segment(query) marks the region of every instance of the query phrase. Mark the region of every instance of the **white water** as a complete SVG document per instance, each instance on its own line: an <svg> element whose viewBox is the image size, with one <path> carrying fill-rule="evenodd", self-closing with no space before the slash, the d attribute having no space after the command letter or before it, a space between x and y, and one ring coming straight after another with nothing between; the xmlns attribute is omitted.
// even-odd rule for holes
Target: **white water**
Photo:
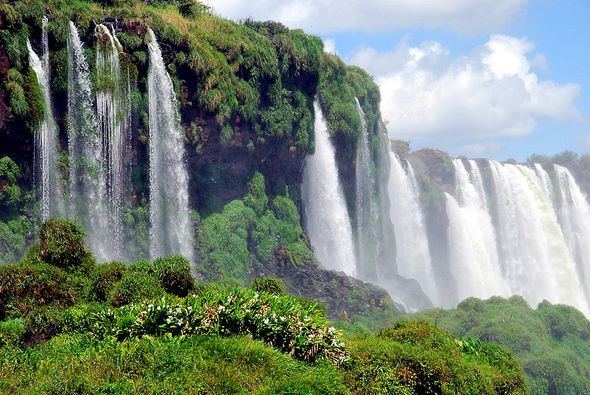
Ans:
<svg viewBox="0 0 590 395"><path fill-rule="evenodd" d="M75 25L71 21L69 25L68 48L69 71L68 76L68 125L69 177L69 216L82 224L87 234L87 240L91 249L99 261L108 261L113 255L112 248L111 235L108 229L109 221L108 212L105 207L106 184L102 167L102 143L98 132L94 104L94 97L92 89L90 68L85 58L84 49Z"/></svg>
<svg viewBox="0 0 590 395"><path fill-rule="evenodd" d="M353 276L356 272L355 253L351 226L348 212L339 180L334 148L329 138L326 123L318 103L314 102L315 118L315 152L306 159L303 177L302 191L306 222L306 228L312 247L321 266L327 269L341 271Z"/></svg>
<svg viewBox="0 0 590 395"><path fill-rule="evenodd" d="M41 205L40 209L42 222L51 217L61 217L65 215L63 187L63 181L57 164L58 150L58 130L54 119L52 102L50 94L50 72L47 27L47 18L44 16L42 35L43 52L41 60L32 48L30 43L27 39L27 46L29 53L29 63L35 73L44 98L45 112L43 119L36 129L35 138L35 164L37 176L37 187L40 193Z"/></svg>
<svg viewBox="0 0 590 395"><path fill-rule="evenodd" d="M363 278L369 280L376 280L378 269L378 253L380 249L380 238L378 232L377 204L375 194L375 182L372 170L371 152L369 146L369 139L366 118L363 110L357 98L355 98L356 107L361 121L361 137L358 144L355 167L355 176L356 184L355 193L356 197L355 201L356 221L356 251L357 273Z"/></svg>
<svg viewBox="0 0 590 395"><path fill-rule="evenodd" d="M396 262L399 274L405 277L417 280L425 293L435 305L439 299L429 250L427 234L424 224L424 220L420 203L419 189L415 177L413 169L408 161L406 164L407 172L403 167L399 158L394 153L390 151L390 168L388 185L390 205L390 219L394 226L396 251Z"/></svg>
<svg viewBox="0 0 590 395"><path fill-rule="evenodd" d="M588 308L577 272L575 263L561 229L552 203L543 187L543 183L531 169L524 166L507 164L503 165L493 160L490 164L495 188L498 218L498 244L503 266L503 275L511 293L521 295L531 304L535 305L545 299L553 303L561 303L570 304L588 315Z"/></svg>
<svg viewBox="0 0 590 395"><path fill-rule="evenodd" d="M193 257L193 238L190 221L189 211L188 174L184 160L183 132L181 127L176 96L171 78L167 72L162 58L162 54L153 31L148 29L149 39L148 45L149 53L148 87L149 97L149 151L150 167L149 171L150 189L150 254L151 258L175 254L181 254L192 261Z"/></svg>
<svg viewBox="0 0 590 395"><path fill-rule="evenodd" d="M471 175L466 171L462 160L456 159L452 161L455 169L457 199L446 193L447 216L449 221L448 236L449 249L448 249L450 268L457 285L457 302L469 296L474 296L485 298L496 295L504 296L508 294L501 273L501 269L496 246L496 236L491 217L488 211L480 172L476 162L471 162Z"/></svg>
<svg viewBox="0 0 590 395"><path fill-rule="evenodd" d="M102 178L105 184L106 200L109 204L108 209L109 234L111 235L112 249L111 259L115 258L119 259L123 258L122 237L122 208L124 200L124 185L126 178L126 155L127 109L126 92L124 87L119 58L119 53L121 46L105 25L98 25L96 29L97 46L96 57L96 76L98 83L96 95L98 125L101 144L101 152Z"/></svg>
<svg viewBox="0 0 590 395"><path fill-rule="evenodd" d="M563 231L567 239L570 250L576 261L578 270L587 299L590 299L590 206L586 197L577 184L575 178L567 168L555 164L554 169L558 180L561 193L561 199L559 212Z"/></svg>

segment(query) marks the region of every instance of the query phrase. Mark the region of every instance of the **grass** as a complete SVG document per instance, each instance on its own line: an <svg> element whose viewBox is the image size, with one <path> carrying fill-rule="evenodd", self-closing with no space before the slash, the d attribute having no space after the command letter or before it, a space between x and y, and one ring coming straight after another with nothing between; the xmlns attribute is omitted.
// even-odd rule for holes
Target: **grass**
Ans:
<svg viewBox="0 0 590 395"><path fill-rule="evenodd" d="M215 336L191 336L183 339L173 338L156 339L150 338L135 339L123 342L108 340L97 342L84 335L61 335L42 345L26 350L7 348L0 350L0 393L41 394L64 393L125 394L130 393L153 394L169 393L188 394L262 394L280 393L299 394L343 394L348 392L343 382L342 375L332 365L325 363L310 365L295 361L287 355L246 337L222 338Z"/></svg>

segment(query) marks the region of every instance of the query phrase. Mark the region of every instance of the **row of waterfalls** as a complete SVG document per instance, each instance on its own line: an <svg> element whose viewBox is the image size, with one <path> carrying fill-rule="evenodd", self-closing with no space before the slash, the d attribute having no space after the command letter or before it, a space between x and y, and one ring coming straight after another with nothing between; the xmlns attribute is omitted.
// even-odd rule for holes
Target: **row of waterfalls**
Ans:
<svg viewBox="0 0 590 395"><path fill-rule="evenodd" d="M38 189L40 194L42 219L65 216L81 223L87 234L88 243L99 261L126 260L123 244L123 207L127 199L130 180L130 158L131 96L135 87L128 69L122 66L123 49L113 29L101 24L95 30L96 43L95 90L85 51L76 26L70 21L68 41L68 108L67 131L68 173L67 191L59 169L59 143L58 128L52 113L53 105L49 89L50 73L46 17L43 22L42 53L40 58L28 42L29 60L42 89L46 108L45 116L36 133L35 150ZM183 159L183 145L177 101L171 79L165 68L161 52L153 32L148 30L149 69L148 73L150 192L150 257L155 257L180 253L192 260L193 248L188 199L188 174Z"/></svg>
<svg viewBox="0 0 590 395"><path fill-rule="evenodd" d="M371 164L365 121L357 148L356 173L355 219L349 215L340 183L333 148L327 134L325 122L316 105L316 152L307 159L303 189L308 232L319 261L327 268L339 270L383 286L401 303L410 309L418 305L411 295L400 293L398 276L417 281L423 293L434 306L450 307L470 296L481 297L521 295L533 306L544 300L572 305L589 315L590 292L590 206L571 172L564 167L555 164L547 171L541 164L530 165L503 164L496 161L452 159L455 181L454 190L444 193L446 219L445 238L445 258L434 259L431 253L432 232L428 232L427 212L422 208L420 187L411 163L391 151L386 140L383 165L387 177L378 177L379 171ZM380 224L386 217L393 229L392 233L385 232ZM387 245L396 245L394 254L379 252ZM364 114L357 100L358 115L364 120ZM386 206L388 210L379 209L379 205Z"/></svg>
<svg viewBox="0 0 590 395"><path fill-rule="evenodd" d="M434 256L432 234L428 227L430 213L422 207L420 186L411 163L391 151L385 127L378 133L380 151L375 155L362 104L355 100L361 124L356 160L354 205L348 206L341 183L335 153L319 103L315 103L315 151L307 158L304 169L302 191L306 230L320 265L384 286L401 303L411 309L426 304L414 300L418 293L433 306L452 306L468 296L480 297L522 295L531 305L546 299L552 302L570 304L589 314L590 284L590 207L569 169L557 166L503 164L495 161L453 159L454 188L444 194L444 257ZM52 109L47 19L43 23L41 57L28 42L30 64L42 89L46 110L36 134L35 158L42 219L66 216L83 224L89 244L99 261L125 260L123 211L129 197L132 115L131 97L137 88L123 62L125 54L112 26L98 25L96 29L95 81L76 26L70 22L68 42L68 66L67 171L61 169L59 130ZM173 83L167 71L154 33L148 29L149 173L150 257L180 253L192 260L194 252L189 206L188 173L184 160L183 135ZM414 286L409 292L402 292L409 279Z"/></svg>

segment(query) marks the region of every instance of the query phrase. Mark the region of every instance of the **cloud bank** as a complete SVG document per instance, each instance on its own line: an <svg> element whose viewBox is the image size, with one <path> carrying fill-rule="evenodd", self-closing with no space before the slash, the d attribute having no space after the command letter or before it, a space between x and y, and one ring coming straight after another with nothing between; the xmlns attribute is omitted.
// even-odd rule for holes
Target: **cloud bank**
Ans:
<svg viewBox="0 0 590 395"><path fill-rule="evenodd" d="M581 118L576 104L580 91L580 86L575 84L561 84L551 81L539 79L534 70L548 67L544 56L531 54L535 46L529 40L495 34L483 45L477 48L470 55L453 58L444 46L437 42L426 42L418 47L412 47L403 42L393 52L379 52L369 48L360 49L352 56L352 62L366 69L375 76L380 86L382 98L381 109L392 136L416 142L421 145L433 145L455 147L456 153L473 155L500 150L498 140L506 138L517 138L529 135L537 122L548 119L566 122Z"/></svg>
<svg viewBox="0 0 590 395"><path fill-rule="evenodd" d="M345 0L221 0L205 0L205 2L221 15L235 20L251 17L257 20L274 20L279 21L293 28L301 28L307 31L320 34L324 33L348 31L362 31L366 32L389 31L393 29L413 27L445 28L455 31L470 33L490 32L508 24L526 5L528 0L447 0L436 2L436 6L431 0Z"/></svg>

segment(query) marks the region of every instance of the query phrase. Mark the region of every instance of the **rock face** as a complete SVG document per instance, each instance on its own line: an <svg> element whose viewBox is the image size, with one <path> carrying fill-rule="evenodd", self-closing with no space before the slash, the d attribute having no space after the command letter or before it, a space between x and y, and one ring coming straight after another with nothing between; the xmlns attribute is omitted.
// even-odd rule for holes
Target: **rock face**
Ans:
<svg viewBox="0 0 590 395"><path fill-rule="evenodd" d="M275 257L274 261L261 268L255 268L251 273L252 278L267 275L273 275L282 279L285 283L287 293L298 296L318 301L325 306L330 319L346 319L355 315L364 315L376 312L392 311L398 311L398 307L394 303L387 292L381 288L346 275L346 273L323 270L314 264L295 266L284 257Z"/></svg>

